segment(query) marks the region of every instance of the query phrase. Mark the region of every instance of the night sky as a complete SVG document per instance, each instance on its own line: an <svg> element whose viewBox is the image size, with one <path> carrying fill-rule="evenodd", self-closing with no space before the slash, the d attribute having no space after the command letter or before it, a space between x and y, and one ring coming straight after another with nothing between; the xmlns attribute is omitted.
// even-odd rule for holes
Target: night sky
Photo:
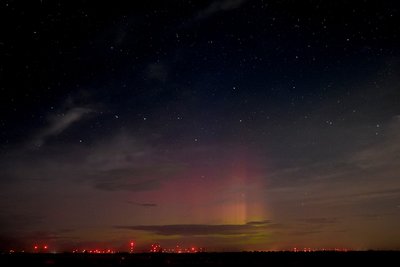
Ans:
<svg viewBox="0 0 400 267"><path fill-rule="evenodd" d="M0 70L0 249L32 249L34 244L48 244L52 251L104 247L127 251L131 239L142 250L157 242L163 247L186 246L206 247L210 251L267 250L301 248L400 249L400 10L395 1L256 1L248 0L168 1L133 1L129 4L116 1L37 1L1 1Z"/></svg>

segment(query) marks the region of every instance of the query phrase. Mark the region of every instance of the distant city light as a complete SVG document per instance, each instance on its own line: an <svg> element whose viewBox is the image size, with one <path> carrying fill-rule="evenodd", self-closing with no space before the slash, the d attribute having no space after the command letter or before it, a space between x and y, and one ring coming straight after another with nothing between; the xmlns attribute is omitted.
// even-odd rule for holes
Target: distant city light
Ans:
<svg viewBox="0 0 400 267"><path fill-rule="evenodd" d="M158 252L162 252L162 250L160 244L156 243L154 244L152 244L150 250L150 252L154 253Z"/></svg>

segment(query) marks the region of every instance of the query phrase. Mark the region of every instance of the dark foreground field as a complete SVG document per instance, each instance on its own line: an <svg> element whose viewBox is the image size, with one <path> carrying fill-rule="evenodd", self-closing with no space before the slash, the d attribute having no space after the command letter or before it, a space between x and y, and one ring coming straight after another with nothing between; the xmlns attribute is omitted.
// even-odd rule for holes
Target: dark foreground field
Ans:
<svg viewBox="0 0 400 267"><path fill-rule="evenodd" d="M187 254L106 254L102 255L88 254L2 254L0 257L0 266L4 267L11 266L22 266L26 267L41 266L69 266L76 267L91 266L95 267L106 266L211 266L302 266L387 266L398 266L400 259L400 252L386 252L381 251L377 252L320 252L304 253L282 252L252 253L209 253Z"/></svg>

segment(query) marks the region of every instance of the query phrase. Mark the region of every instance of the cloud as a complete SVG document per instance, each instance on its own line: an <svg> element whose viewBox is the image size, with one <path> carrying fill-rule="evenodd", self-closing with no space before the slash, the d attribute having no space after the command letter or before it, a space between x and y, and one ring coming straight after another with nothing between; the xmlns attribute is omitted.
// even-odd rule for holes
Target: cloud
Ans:
<svg viewBox="0 0 400 267"><path fill-rule="evenodd" d="M235 9L241 6L246 0L217 0L213 2L209 5L209 6L199 12L196 18L198 19L198 20L207 18L219 12L224 11Z"/></svg>
<svg viewBox="0 0 400 267"><path fill-rule="evenodd" d="M45 218L33 212L27 212L23 214L19 214L14 212L15 211L6 211L2 210L4 211L0 214L0 227L2 231L7 231L8 229L15 228L21 229L25 226L28 221L30 225L38 225L44 222L45 222Z"/></svg>
<svg viewBox="0 0 400 267"><path fill-rule="evenodd" d="M396 116L387 122L383 134L378 135L368 140L368 144L356 147L352 147L334 154L327 158L317 158L318 154L309 158L299 157L288 166L278 167L269 175L270 181L275 188L280 187L296 187L310 184L336 182L346 182L349 176L353 179L364 179L369 178L376 181L376 175L385 173L386 179L390 179L390 172L400 169L397 163L400 159L400 120ZM357 139L364 128L356 128L352 130L352 136L345 137L350 140ZM322 154L326 150L330 151L335 148L321 145L317 148L323 150L319 154ZM331 135L339 136L344 129L338 128L336 131L332 130ZM346 140L339 140L344 143ZM305 151L301 151L303 156Z"/></svg>
<svg viewBox="0 0 400 267"><path fill-rule="evenodd" d="M304 223L309 224L313 224L322 225L329 224L333 224L338 222L338 219L336 218L307 218L305 219L301 219L298 221Z"/></svg>
<svg viewBox="0 0 400 267"><path fill-rule="evenodd" d="M398 166L397 162L399 162L400 158L400 116L398 115L393 117L389 124L387 128L386 136L382 138L382 141L365 149L354 155L350 158L351 162L363 169L373 169L378 168L384 166L388 166L393 165Z"/></svg>
<svg viewBox="0 0 400 267"><path fill-rule="evenodd" d="M121 229L133 230L138 231L145 231L154 233L159 235L168 236L172 235L191 236L223 235L237 235L248 234L252 232L257 232L265 230L272 225L270 221L261 221L259 222L252 222L244 224L223 224L219 225L205 224L187 224L165 225L146 225L124 226L116 226L116 228Z"/></svg>
<svg viewBox="0 0 400 267"><path fill-rule="evenodd" d="M262 226L266 225L269 224L273 223L269 220L266 220L262 221L255 221L247 222L246 225L261 226Z"/></svg>
<svg viewBox="0 0 400 267"><path fill-rule="evenodd" d="M131 162L127 168L122 168L122 167L109 170L104 170L100 171L94 170L91 177L95 183L95 188L106 191L126 191L137 192L153 190L158 188L162 185L162 180L171 179L176 174L184 168L177 164L173 165L160 162L156 162L150 165L139 165L138 162Z"/></svg>
<svg viewBox="0 0 400 267"><path fill-rule="evenodd" d="M75 142L67 143L61 143L38 150L34 150L18 147L9 151L6 158L0 161L0 181L9 183L5 185L11 186L16 183L29 183L51 181L66 181L81 186L88 183L94 189L108 192L125 191L136 192L149 191L160 187L166 182L179 177L188 167L178 159L162 156L149 140L138 139L130 134L123 132L114 135L106 140L99 140L94 142L89 146Z"/></svg>
<svg viewBox="0 0 400 267"><path fill-rule="evenodd" d="M122 226L114 226L118 229L147 232L153 234L166 237L186 238L193 237L199 238L203 237L212 238L210 237L227 238L248 238L254 241L258 238L264 239L267 235L271 238L280 236L281 237L290 238L292 236L307 236L310 234L325 234L343 230L341 229L336 229L339 222L336 218L309 218L307 219L300 219L295 221L282 223L274 223L270 220L254 221L243 224L183 224L161 225L144 225Z"/></svg>
<svg viewBox="0 0 400 267"><path fill-rule="evenodd" d="M59 114L55 116L53 115L47 119L51 122L47 127L42 130L34 137L33 144L38 147L42 146L46 141L46 139L52 136L59 135L68 128L74 123L82 119L86 115L94 111L88 108L80 107L74 107L63 113Z"/></svg>
<svg viewBox="0 0 400 267"><path fill-rule="evenodd" d="M265 190L266 199L275 207L274 220L288 221L294 218L304 218L304 214L314 214L322 217L347 218L353 218L354 221L340 221L330 224L338 230L351 229L356 220L361 227L373 231L372 219L368 218L362 220L360 215L367 213L376 216L380 216L389 224L397 220L394 214L398 213L398 208L395 203L399 203L400 181L397 176L400 172L400 122L397 116L380 121L379 133L375 136L375 129L366 128L364 123L353 123L345 128L337 127L318 135L321 139L327 137L325 141L321 141L318 146L311 147L307 150L316 149L315 155L303 152L309 147L302 148L303 154L296 155L292 163L272 168L266 176L268 186ZM332 136L341 137L336 140L343 142L332 145L329 141ZM321 156L327 152L331 152L335 151L328 157ZM360 144L354 145L347 145L351 142ZM369 137L364 139L368 133ZM295 138L299 136L297 132ZM360 138L365 140L360 142Z"/></svg>
<svg viewBox="0 0 400 267"><path fill-rule="evenodd" d="M336 205L361 204L367 202L386 201L393 201L400 198L400 184L398 188L382 190L364 190L357 192L353 193L341 194L336 194L332 196L317 197L313 198L308 198L307 201L311 201L315 203L319 203L325 205L332 205L332 204Z"/></svg>
<svg viewBox="0 0 400 267"><path fill-rule="evenodd" d="M25 235L25 238L29 240L36 240L47 241L51 241L68 238L70 237L71 232L73 232L73 230L69 229L60 229L62 230L52 231L41 231L31 232Z"/></svg>
<svg viewBox="0 0 400 267"><path fill-rule="evenodd" d="M142 207L149 208L157 207L158 205L155 203L143 203L137 202L127 201L127 203Z"/></svg>

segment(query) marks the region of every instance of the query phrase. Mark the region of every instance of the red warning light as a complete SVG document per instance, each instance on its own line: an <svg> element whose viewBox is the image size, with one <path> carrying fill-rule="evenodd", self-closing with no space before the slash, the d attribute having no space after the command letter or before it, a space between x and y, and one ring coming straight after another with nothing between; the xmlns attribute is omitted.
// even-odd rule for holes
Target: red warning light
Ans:
<svg viewBox="0 0 400 267"><path fill-rule="evenodd" d="M48 246L47 245L43 245L45 246L42 248L47 249L48 249Z"/></svg>
<svg viewBox="0 0 400 267"><path fill-rule="evenodd" d="M130 248L129 252L132 253L133 253L135 244L132 240L130 243Z"/></svg>

